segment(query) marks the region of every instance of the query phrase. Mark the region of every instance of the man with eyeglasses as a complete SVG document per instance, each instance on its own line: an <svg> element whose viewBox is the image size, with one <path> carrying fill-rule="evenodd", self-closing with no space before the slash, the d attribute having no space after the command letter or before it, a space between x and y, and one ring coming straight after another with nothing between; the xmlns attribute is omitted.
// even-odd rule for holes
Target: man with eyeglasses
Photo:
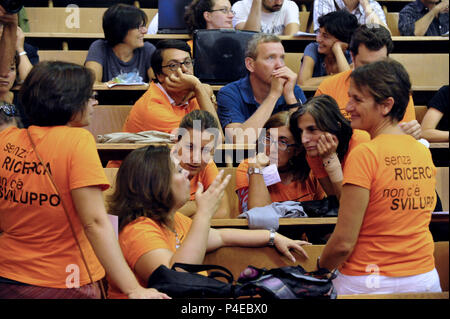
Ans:
<svg viewBox="0 0 450 319"><path fill-rule="evenodd" d="M448 12L449 8L449 1L447 0L439 1L441 0L417 0L408 4L401 10L399 14L398 28L402 36L440 36L446 34L448 35L449 29L449 16Z"/></svg>
<svg viewBox="0 0 450 319"><path fill-rule="evenodd" d="M190 47L184 40L161 40L157 45L151 61L152 68L156 77L150 85L149 89L144 94L134 105L123 127L123 132L130 132L134 133L143 131L154 130L173 134L173 130L177 129L182 118L187 114L194 110L199 109L204 110L209 112L218 119L214 104L215 97L210 86L201 83L199 79L193 75L193 62Z"/></svg>
<svg viewBox="0 0 450 319"><path fill-rule="evenodd" d="M233 18L233 25L235 29L239 29L280 35L292 35L298 32L300 27L299 16L299 9L297 5L294 1L274 0L240 0L233 4L232 9L236 15Z"/></svg>
<svg viewBox="0 0 450 319"><path fill-rule="evenodd" d="M259 33L254 35L247 45L245 56L245 65L248 71L248 75L221 88L217 95L218 113L221 125L225 130L227 140L237 143L254 143L259 135L259 131L264 125L270 116L281 111L299 107L306 99L304 93L296 83L297 74L284 64L285 53L284 48L279 37L272 34Z"/></svg>

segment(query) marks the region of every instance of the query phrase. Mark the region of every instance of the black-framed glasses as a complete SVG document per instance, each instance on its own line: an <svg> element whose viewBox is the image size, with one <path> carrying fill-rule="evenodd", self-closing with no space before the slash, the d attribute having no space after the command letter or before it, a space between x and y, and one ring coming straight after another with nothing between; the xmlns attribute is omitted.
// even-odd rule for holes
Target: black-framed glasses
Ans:
<svg viewBox="0 0 450 319"><path fill-rule="evenodd" d="M263 144L266 146L271 146L271 145L276 143L278 147L278 150L285 151L290 147L294 147L298 145L294 143L292 144L290 144L282 140L277 140L273 138L270 136L266 136L263 141Z"/></svg>
<svg viewBox="0 0 450 319"><path fill-rule="evenodd" d="M220 9L213 9L208 11L210 12L214 12L218 11L223 12L221 13L228 15L226 14L233 13L231 14L235 15L235 12L230 8L222 8Z"/></svg>
<svg viewBox="0 0 450 319"><path fill-rule="evenodd" d="M192 59L188 59L183 62L172 62L169 64L161 67L164 68L166 67L170 69L171 71L176 72L179 67L180 69L183 64L187 69L192 68L194 64L194 60Z"/></svg>
<svg viewBox="0 0 450 319"><path fill-rule="evenodd" d="M7 103L2 103L4 104L0 104L0 110L4 112L7 116L13 117L17 115L17 110L15 106L15 105Z"/></svg>

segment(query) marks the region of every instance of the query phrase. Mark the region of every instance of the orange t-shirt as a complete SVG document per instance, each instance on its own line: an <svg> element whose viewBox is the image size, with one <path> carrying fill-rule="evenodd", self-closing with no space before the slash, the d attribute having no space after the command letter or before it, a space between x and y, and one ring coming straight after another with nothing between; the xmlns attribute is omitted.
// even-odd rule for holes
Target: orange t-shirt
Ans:
<svg viewBox="0 0 450 319"><path fill-rule="evenodd" d="M350 120L350 115L345 110L346 107L349 101L348 92L350 85L350 75L353 70L349 70L337 74L330 77L322 81L314 95L316 96L325 94L334 98L336 101L342 113L346 118ZM401 122L408 122L416 119L415 114L415 109L413 100L411 95L406 109L405 114Z"/></svg>
<svg viewBox="0 0 450 319"><path fill-rule="evenodd" d="M341 163L341 167L343 168L349 153L353 149L358 145L362 143L370 141L370 135L365 131L354 129L351 139L350 138L348 149ZM307 160L309 166L310 166L311 170L316 178L320 179L329 176L324 167L322 159L319 155L314 157L306 156Z"/></svg>
<svg viewBox="0 0 450 319"><path fill-rule="evenodd" d="M181 120L184 116L192 111L200 108L196 99L191 99L185 106L175 106L171 105L168 96L152 81L149 88L144 94L133 106L125 122L122 130L125 132L135 133L144 131L153 130L170 133L179 126Z"/></svg>
<svg viewBox="0 0 450 319"><path fill-rule="evenodd" d="M147 217L140 217L125 226L119 235L119 242L124 256L129 266L133 271L137 262L142 256L151 251L158 249L166 249L175 253L177 248L177 240L175 234L159 223ZM192 223L191 219L178 212L174 215L175 230L181 243L184 241ZM125 299L128 297L122 293L108 277L109 288L108 291L108 298L117 299ZM147 287L147 277L144 281L135 274L142 287Z"/></svg>
<svg viewBox="0 0 450 319"><path fill-rule="evenodd" d="M76 283L76 270L80 275L79 282L81 286L90 283L80 252L69 226L61 201L33 149L25 129L20 129L13 127L0 132L0 230L4 231L0 238L0 276L32 285L55 288L68 288L65 283ZM59 189L90 269L94 281L101 279L105 273L85 235L71 196L71 190L89 186L98 186L103 190L108 188L109 184L100 161L92 134L84 129L64 126L44 127L30 126L28 130L44 163L50 170Z"/></svg>
<svg viewBox="0 0 450 319"><path fill-rule="evenodd" d="M196 175L190 180L190 200L195 200L195 194L197 190L197 183L199 182L203 183L204 191L207 190L210 185L215 179L219 172L219 171L216 165L213 161L210 161L205 168Z"/></svg>
<svg viewBox="0 0 450 319"><path fill-rule="evenodd" d="M290 183L291 184L286 185L280 182L272 185L268 187L272 202L293 201L303 201L318 200L324 198L325 194L316 178L310 174L304 183L297 180ZM248 168L248 158L240 163L236 171L236 191L242 188L249 188L249 179L247 174Z"/></svg>
<svg viewBox="0 0 450 319"><path fill-rule="evenodd" d="M369 190L370 194L369 202L364 216L356 246L348 259L341 267L340 271L347 275L371 275L376 268L380 275L393 277L408 276L425 273L434 269L434 245L432 236L429 230L431 215L436 203L435 184L436 169L433 163L430 151L426 147L409 135L390 135L384 134L378 136L371 141L358 146L350 153L345 167L343 184L353 184Z"/></svg>

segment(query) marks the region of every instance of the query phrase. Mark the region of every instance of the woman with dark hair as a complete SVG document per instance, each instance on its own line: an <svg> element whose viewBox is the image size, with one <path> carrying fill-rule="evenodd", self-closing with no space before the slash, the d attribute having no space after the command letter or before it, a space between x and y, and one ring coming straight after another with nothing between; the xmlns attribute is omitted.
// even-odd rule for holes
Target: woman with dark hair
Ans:
<svg viewBox="0 0 450 319"><path fill-rule="evenodd" d="M296 141L289 128L289 111L283 111L272 115L265 124L263 133L264 153L262 152L255 157L241 162L236 172L236 190L239 199L241 212L244 212L255 207L261 207L269 205L273 202L290 201L304 201L321 199L324 197L324 193L317 179L310 174L306 169L307 165L304 151ZM263 169L272 164L276 166L275 170L279 175L280 181L274 184L267 186L264 179Z"/></svg>
<svg viewBox="0 0 450 319"><path fill-rule="evenodd" d="M148 19L144 11L131 5L121 4L116 4L107 9L103 16L103 27L105 38L94 41L91 45L84 65L94 71L96 82L108 82L119 76L123 79L134 82L140 81L149 82L151 79L151 66L150 61L155 48L150 42L144 42L144 36L147 32L147 27Z"/></svg>
<svg viewBox="0 0 450 319"><path fill-rule="evenodd" d="M19 98L31 123L28 129L10 127L0 132L0 160L2 164L0 171L1 180L0 189L0 247L0 298L100 298L99 282L105 275L105 270L121 290L131 298L168 298L154 290L147 290L140 286L123 258L105 209L102 193L109 186L97 152L93 136L82 127L89 124L93 109L97 102L92 90L94 77L91 71L79 65L61 62L42 62L33 68L21 87Z"/></svg>
<svg viewBox="0 0 450 319"><path fill-rule="evenodd" d="M191 34L192 34L194 30L201 29L219 29L224 28L229 29L233 29L232 20L234 14L231 8L231 4L229 0L194 0L187 8L185 12L185 20Z"/></svg>
<svg viewBox="0 0 450 319"><path fill-rule="evenodd" d="M190 182L190 199L179 211L187 216L193 216L197 210L197 206L195 200L195 195L200 181L206 191L219 173L218 169L213 159L216 146L221 140L221 132L217 119L210 113L203 110L194 110L183 117L180 123L177 133L178 141L173 150L174 154L180 161L180 166L188 172L188 178ZM213 218L228 218L230 215L230 210L227 193L225 193Z"/></svg>
<svg viewBox="0 0 450 319"><path fill-rule="evenodd" d="M177 262L192 264L201 264L207 252L226 246L259 247L272 244L281 253L291 260L296 261L289 249L307 257L301 246L308 243L301 241L294 241L275 232L266 230L216 229L210 227L211 219L217 210L230 176L223 178L223 170L205 192L200 183L195 195L197 211L192 220L177 211L189 200L190 184L188 178L188 172L183 169L176 157L170 155L171 151L167 145L142 147L130 153L123 162L117 174L115 190L109 201L110 212L119 216L119 241L126 260L142 285L146 286L149 277L161 264L170 267ZM108 292L110 298L126 298L112 281Z"/></svg>
<svg viewBox="0 0 450 319"><path fill-rule="evenodd" d="M316 38L316 42L311 43L306 46L298 75L298 85L316 85L320 84L322 80L330 75L345 71L351 69L352 59L348 47L353 33L358 26L357 18L352 14L345 10L341 10L331 12L319 18L318 20L320 27Z"/></svg>
<svg viewBox="0 0 450 319"><path fill-rule="evenodd" d="M344 118L335 100L331 97L327 95L321 95L310 99L301 107L291 115L290 124L290 128L297 142L303 145L307 155L306 157L308 164L305 169L307 173L311 170L315 177L319 179L321 185L328 195L335 195L340 198L342 175L342 171L348 155L353 148L359 144L370 140L368 133L360 130L353 130L350 125L349 121Z"/></svg>
<svg viewBox="0 0 450 319"><path fill-rule="evenodd" d="M345 110L351 114L351 127L365 130L371 135L371 141L359 145L353 149L347 158L343 182L339 213L336 226L317 264L319 268L338 269L336 278L333 283L339 294L383 294L417 292L441 292L440 282L433 257L434 245L433 238L429 229L431 215L436 203L436 170L429 149L402 130L398 125L403 117L409 100L411 85L407 71L401 64L393 60L386 60L368 64L354 70L351 75L349 94L350 100Z"/></svg>
<svg viewBox="0 0 450 319"><path fill-rule="evenodd" d="M20 59L18 54L16 50L16 54L13 61L7 74L0 74L0 131L10 126L22 127L21 114L20 116L19 111L13 102L14 100L14 94L11 89L17 81L18 77L18 67Z"/></svg>

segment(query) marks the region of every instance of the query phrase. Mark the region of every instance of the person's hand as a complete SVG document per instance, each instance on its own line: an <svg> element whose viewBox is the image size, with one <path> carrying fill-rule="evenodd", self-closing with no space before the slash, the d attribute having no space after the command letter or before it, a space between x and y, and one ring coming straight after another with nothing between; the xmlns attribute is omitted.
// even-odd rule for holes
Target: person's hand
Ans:
<svg viewBox="0 0 450 319"><path fill-rule="evenodd" d="M449 11L449 0L443 0L432 9L434 11L436 18L441 13L448 13Z"/></svg>
<svg viewBox="0 0 450 319"><path fill-rule="evenodd" d="M16 14L11 14L7 13L5 9L0 5L0 23L2 23L5 27L10 25L16 27L18 24L18 15Z"/></svg>
<svg viewBox="0 0 450 319"><path fill-rule="evenodd" d="M277 250L288 258L293 262L297 262L295 258L292 254L290 250L292 250L298 253L306 258L309 258L307 254L301 246L304 245L311 245L311 243L305 241L297 240L293 240L282 235L278 233L275 234L274 244Z"/></svg>
<svg viewBox="0 0 450 319"><path fill-rule="evenodd" d="M294 88L297 82L297 74L290 69L289 67L285 66L282 67L273 71L273 77L277 77L286 79L286 81L284 84L283 90L283 94L286 100L287 95L291 95L295 100L294 89Z"/></svg>
<svg viewBox="0 0 450 319"><path fill-rule="evenodd" d="M411 120L413 121L403 123L399 123L399 127L402 129L404 133L410 135L416 139L420 139L421 137L422 131L421 126L418 122L417 120Z"/></svg>
<svg viewBox="0 0 450 319"><path fill-rule="evenodd" d="M18 25L17 30L17 34L16 49L19 53L24 51L24 44L25 36L21 28Z"/></svg>
<svg viewBox="0 0 450 319"><path fill-rule="evenodd" d="M341 50L344 54L348 47L348 43L346 43L338 40L334 42L332 48L333 53L337 54L336 53L336 50Z"/></svg>
<svg viewBox="0 0 450 319"><path fill-rule="evenodd" d="M250 158L249 159L248 164L249 162L249 167L259 168L261 169L269 165L270 164L270 160L268 156L264 153L258 153L257 155Z"/></svg>
<svg viewBox="0 0 450 319"><path fill-rule="evenodd" d="M212 184L211 183L207 190L203 192L204 188L202 184L198 183L197 190L195 194L195 199L197 206L197 215L203 215L207 218L211 219L213 217L220 205L225 189L231 178L231 175L227 175L224 179L224 172L222 169L216 177Z"/></svg>
<svg viewBox="0 0 450 319"><path fill-rule="evenodd" d="M321 135L318 142L317 147L317 149L321 158L326 158L330 156L332 154L336 152L339 142L336 136L330 133L326 133L322 135Z"/></svg>
<svg viewBox="0 0 450 319"><path fill-rule="evenodd" d="M179 67L176 72L171 74L164 79L165 84L169 90L177 91L178 92L183 91L188 93L194 91L197 85L202 85L199 79L193 75L184 73L182 71Z"/></svg>
<svg viewBox="0 0 450 319"><path fill-rule="evenodd" d="M286 80L285 78L277 77L272 77L271 84L270 92L269 95L272 95L278 98L283 94L283 91Z"/></svg>
<svg viewBox="0 0 450 319"><path fill-rule="evenodd" d="M170 299L172 298L168 296L164 293L162 293L157 290L153 288L144 288L140 286L139 287L132 291L133 292L128 293L128 298L131 299Z"/></svg>

